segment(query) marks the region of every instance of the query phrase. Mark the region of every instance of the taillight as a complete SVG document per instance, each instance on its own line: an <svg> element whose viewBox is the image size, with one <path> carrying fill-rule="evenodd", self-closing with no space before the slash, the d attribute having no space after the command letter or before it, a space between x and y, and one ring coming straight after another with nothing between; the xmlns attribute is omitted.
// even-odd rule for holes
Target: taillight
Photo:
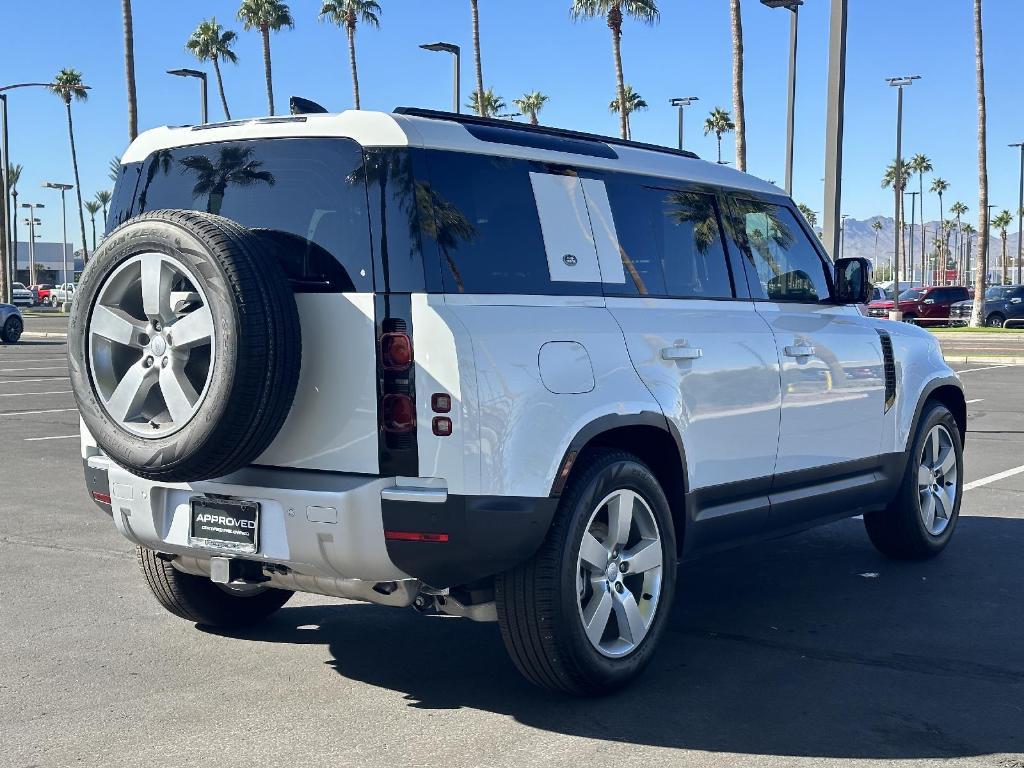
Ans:
<svg viewBox="0 0 1024 768"><path fill-rule="evenodd" d="M384 369L390 371L400 371L408 369L413 361L412 341L406 333L384 333L381 338L381 364Z"/></svg>
<svg viewBox="0 0 1024 768"><path fill-rule="evenodd" d="M403 433L412 431L416 425L416 410L414 400L407 394L385 394L381 401L381 417L383 429L387 432L394 433Z"/></svg>

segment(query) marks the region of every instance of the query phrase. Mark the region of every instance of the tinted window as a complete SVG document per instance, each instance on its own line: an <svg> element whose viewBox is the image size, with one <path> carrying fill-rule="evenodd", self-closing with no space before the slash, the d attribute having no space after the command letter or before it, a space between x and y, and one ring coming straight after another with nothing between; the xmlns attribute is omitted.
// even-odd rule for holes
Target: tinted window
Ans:
<svg viewBox="0 0 1024 768"><path fill-rule="evenodd" d="M531 164L523 160L481 155L434 151L428 153L429 181L417 181L416 197L423 234L437 244L444 291L453 293L514 294L584 294L600 292L600 287L594 284L551 280L541 227L530 176Z"/></svg>
<svg viewBox="0 0 1024 768"><path fill-rule="evenodd" d="M416 189L414 184L413 155L408 149L367 149L365 153L364 171L370 210L372 240L377 269L377 291L407 293L424 291L424 273L421 256L420 226L417 218Z"/></svg>
<svg viewBox="0 0 1024 768"><path fill-rule="evenodd" d="M712 195L683 190L649 187L626 179L607 183L626 276L626 287L605 284L608 294L667 296L685 298L731 298L733 293L715 201Z"/></svg>
<svg viewBox="0 0 1024 768"><path fill-rule="evenodd" d="M753 297L773 301L793 301L813 303L827 299L831 294L823 260L789 208L757 201L740 199L735 201L737 222L748 260L748 280Z"/></svg>
<svg viewBox="0 0 1024 768"><path fill-rule="evenodd" d="M132 214L167 208L199 210L226 216L260 235L277 256L298 290L373 291L373 279L362 152L356 142L340 139L279 139L255 142L231 142L158 150L145 161L136 189Z"/></svg>

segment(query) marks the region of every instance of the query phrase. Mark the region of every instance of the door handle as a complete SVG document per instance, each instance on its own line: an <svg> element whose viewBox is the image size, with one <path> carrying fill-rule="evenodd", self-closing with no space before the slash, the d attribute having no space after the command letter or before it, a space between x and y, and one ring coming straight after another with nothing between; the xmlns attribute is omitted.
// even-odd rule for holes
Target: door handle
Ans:
<svg viewBox="0 0 1024 768"><path fill-rule="evenodd" d="M666 347L661 350L662 359L667 360L692 360L701 358L703 353L702 349L693 347L676 345L674 346Z"/></svg>
<svg viewBox="0 0 1024 768"><path fill-rule="evenodd" d="M796 345L786 346L784 351L786 356L797 358L810 357L815 354L815 349L813 346L805 344L798 344Z"/></svg>

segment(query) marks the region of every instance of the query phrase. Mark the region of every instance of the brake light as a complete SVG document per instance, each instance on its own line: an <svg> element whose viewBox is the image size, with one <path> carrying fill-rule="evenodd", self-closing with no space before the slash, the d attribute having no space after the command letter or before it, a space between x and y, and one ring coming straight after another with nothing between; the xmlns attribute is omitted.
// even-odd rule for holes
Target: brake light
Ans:
<svg viewBox="0 0 1024 768"><path fill-rule="evenodd" d="M382 424L385 431L392 433L403 433L412 431L416 425L416 414L415 403L409 395L403 394L387 394L381 399Z"/></svg>
<svg viewBox="0 0 1024 768"><path fill-rule="evenodd" d="M433 542L437 542L441 543L449 541L449 535L445 533L412 532L402 531L385 531L385 540L402 541Z"/></svg>
<svg viewBox="0 0 1024 768"><path fill-rule="evenodd" d="M407 334L393 332L383 334L381 338L381 362L384 369L390 371L400 371L408 369L413 361L413 352L411 340Z"/></svg>

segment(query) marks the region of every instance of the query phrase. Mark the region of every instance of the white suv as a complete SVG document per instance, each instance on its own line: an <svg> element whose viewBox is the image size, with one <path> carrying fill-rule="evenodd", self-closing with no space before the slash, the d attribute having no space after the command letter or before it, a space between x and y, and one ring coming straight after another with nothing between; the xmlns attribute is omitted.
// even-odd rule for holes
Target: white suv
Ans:
<svg viewBox="0 0 1024 768"><path fill-rule="evenodd" d="M628 684L647 662L668 622L680 559L862 513L873 544L890 557L924 559L945 548L959 512L966 413L961 384L926 331L859 315L869 288L865 261L830 262L791 201L774 186L687 153L579 133L410 109L389 114L302 115L146 132L128 148L114 194L111 230L79 283L69 333L71 376L82 417L83 455L89 492L137 549L147 584L167 610L200 625L244 625L265 619L297 591L497 621L515 665L535 684L582 695Z"/></svg>

